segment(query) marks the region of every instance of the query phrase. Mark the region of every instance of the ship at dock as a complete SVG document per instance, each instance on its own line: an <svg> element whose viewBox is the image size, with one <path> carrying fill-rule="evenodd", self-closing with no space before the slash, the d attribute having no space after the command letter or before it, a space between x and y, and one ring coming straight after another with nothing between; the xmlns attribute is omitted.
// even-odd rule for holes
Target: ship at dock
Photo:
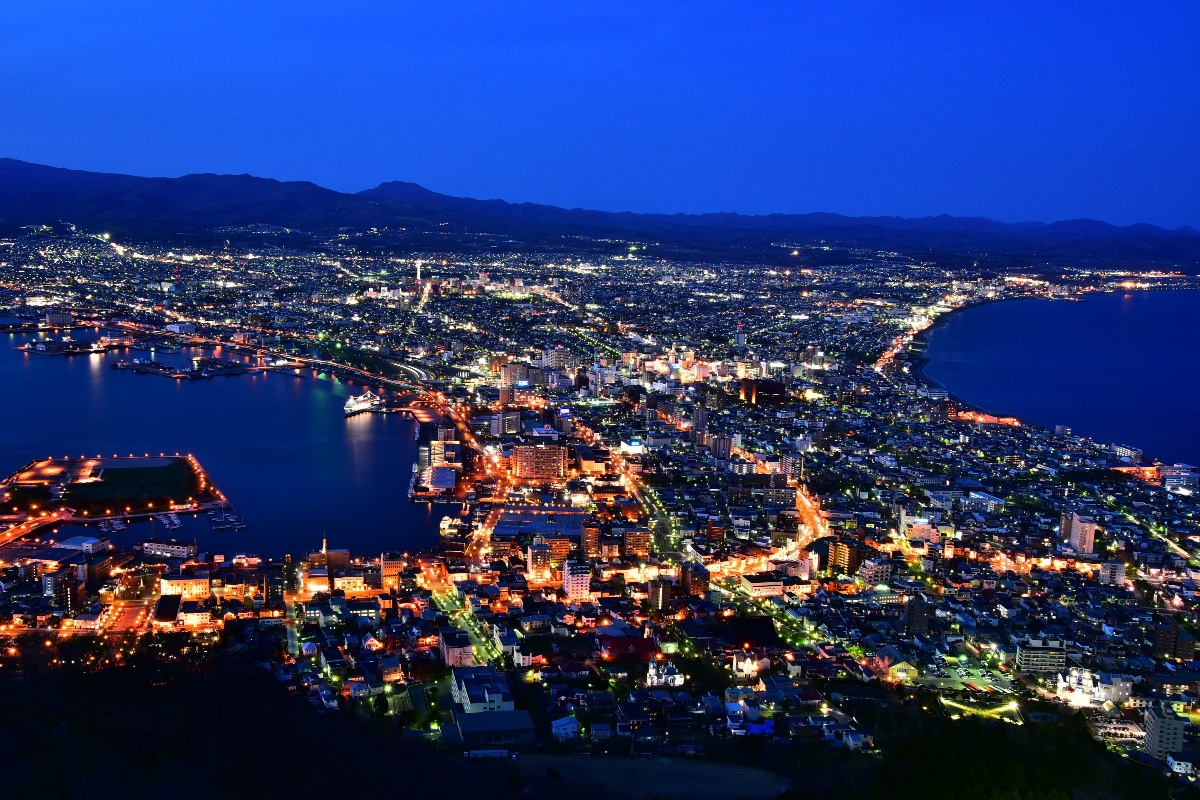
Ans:
<svg viewBox="0 0 1200 800"><path fill-rule="evenodd" d="M175 513L155 514L155 520L156 520L169 530L177 530L182 527L182 523Z"/></svg>
<svg viewBox="0 0 1200 800"><path fill-rule="evenodd" d="M383 406L384 401L382 397L373 393L368 390L361 395L349 397L344 406L344 412L347 417L355 415L359 413L377 410Z"/></svg>
<svg viewBox="0 0 1200 800"><path fill-rule="evenodd" d="M210 511L208 515L209 516L213 531L236 530L243 530L250 526L245 521L243 517L235 512L231 505L226 512L226 507L223 503L220 508Z"/></svg>

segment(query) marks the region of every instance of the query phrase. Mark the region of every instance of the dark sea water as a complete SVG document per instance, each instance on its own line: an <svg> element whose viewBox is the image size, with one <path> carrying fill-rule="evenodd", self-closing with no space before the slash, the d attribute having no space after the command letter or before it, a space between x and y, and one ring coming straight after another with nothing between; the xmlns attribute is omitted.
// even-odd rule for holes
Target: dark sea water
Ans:
<svg viewBox="0 0 1200 800"><path fill-rule="evenodd" d="M964 400L993 412L1006 413L1040 426L1068 425L1076 433L1102 442L1127 444L1143 449L1148 458L1200 465L1200 291L1180 291L1092 295L1083 301L1016 300L975 307L954 315L929 335L927 375Z"/></svg>
<svg viewBox="0 0 1200 800"><path fill-rule="evenodd" d="M110 361L151 356L141 351L112 351L106 355L56 356L19 353L12 349L36 336L0 333L0 476L7 476L34 458L70 455L193 454L251 527L238 531L212 531L207 515L189 516L180 532L155 531L155 535L197 540L202 549L228 554L297 555L320 547L324 535L332 547L350 548L355 555L376 555L384 549L415 550L433 545L444 508L411 504L406 495L416 456L415 421L398 414L361 414L347 419L341 409L348 395L362 393L366 387L312 372L231 376L190 382L111 369ZM183 364L199 351L157 355L164 363ZM141 523L123 536L134 538L149 536L151 523ZM77 339L95 338L95 334L75 333Z"/></svg>

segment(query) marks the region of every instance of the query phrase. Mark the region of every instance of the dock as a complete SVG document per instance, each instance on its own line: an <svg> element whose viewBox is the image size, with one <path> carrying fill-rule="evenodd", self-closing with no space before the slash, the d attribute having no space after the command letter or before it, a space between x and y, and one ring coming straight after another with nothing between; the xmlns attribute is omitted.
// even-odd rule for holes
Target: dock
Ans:
<svg viewBox="0 0 1200 800"><path fill-rule="evenodd" d="M135 359L129 360L121 360L111 363L113 369L130 371L135 374L148 374L182 380L202 380L225 376L231 376L282 369L287 367L279 365L248 365L243 362L231 359L202 358L194 360L193 366L185 368L166 364L150 359Z"/></svg>

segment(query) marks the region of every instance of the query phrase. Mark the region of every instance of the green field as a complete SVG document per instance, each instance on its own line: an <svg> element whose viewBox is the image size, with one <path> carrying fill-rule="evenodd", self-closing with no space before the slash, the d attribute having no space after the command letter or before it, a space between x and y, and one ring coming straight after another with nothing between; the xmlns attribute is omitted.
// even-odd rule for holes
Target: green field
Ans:
<svg viewBox="0 0 1200 800"><path fill-rule="evenodd" d="M167 464L160 466L138 466L124 467L108 464L99 473L99 481L69 484L61 499L61 503L75 509L100 510L129 508L134 511L146 509L152 504L156 508L163 508L169 503L185 504L190 498L200 500L200 481L189 461L184 458L171 458Z"/></svg>

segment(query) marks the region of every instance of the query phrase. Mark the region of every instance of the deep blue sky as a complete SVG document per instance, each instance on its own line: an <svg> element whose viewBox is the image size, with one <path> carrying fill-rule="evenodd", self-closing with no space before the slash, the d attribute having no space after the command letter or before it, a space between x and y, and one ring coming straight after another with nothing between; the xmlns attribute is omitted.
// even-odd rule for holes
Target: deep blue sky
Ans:
<svg viewBox="0 0 1200 800"><path fill-rule="evenodd" d="M982 215L1009 221L1082 217L1200 227L1200 3L1192 2L806 2L454 2L63 2L41 1L0 5L0 155L68 167L158 175L239 171L355 191L395 178L452 194L618 210Z"/></svg>

